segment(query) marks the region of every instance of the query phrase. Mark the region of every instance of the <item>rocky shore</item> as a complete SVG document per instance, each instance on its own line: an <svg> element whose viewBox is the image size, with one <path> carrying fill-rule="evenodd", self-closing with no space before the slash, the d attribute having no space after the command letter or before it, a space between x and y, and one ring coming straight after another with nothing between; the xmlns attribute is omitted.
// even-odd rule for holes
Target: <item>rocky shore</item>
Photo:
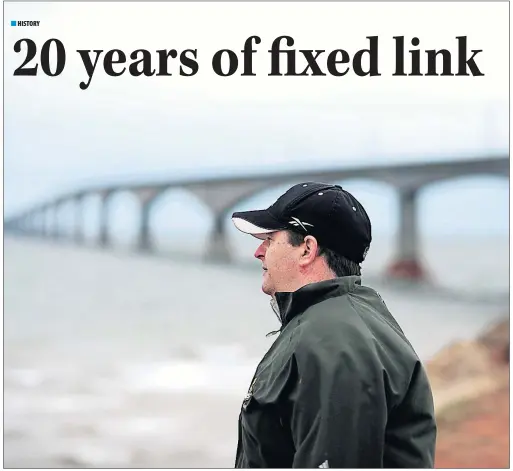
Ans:
<svg viewBox="0 0 513 471"><path fill-rule="evenodd" d="M438 435L435 467L440 468L509 468L509 362L510 340L509 317L490 327L474 340L457 342L446 347L427 363L427 368L433 389L438 423Z"/></svg>

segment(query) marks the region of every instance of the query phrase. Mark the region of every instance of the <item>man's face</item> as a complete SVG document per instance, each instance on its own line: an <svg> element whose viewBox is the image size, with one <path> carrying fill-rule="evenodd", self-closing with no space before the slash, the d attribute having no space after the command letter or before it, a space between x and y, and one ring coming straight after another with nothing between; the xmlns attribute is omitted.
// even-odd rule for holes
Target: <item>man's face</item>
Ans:
<svg viewBox="0 0 513 471"><path fill-rule="evenodd" d="M296 247L290 245L287 231L279 231L266 234L266 238L257 249L254 256L262 262L263 274L262 291L272 297L276 292L285 292L296 291L299 277L299 259L303 249L302 246Z"/></svg>

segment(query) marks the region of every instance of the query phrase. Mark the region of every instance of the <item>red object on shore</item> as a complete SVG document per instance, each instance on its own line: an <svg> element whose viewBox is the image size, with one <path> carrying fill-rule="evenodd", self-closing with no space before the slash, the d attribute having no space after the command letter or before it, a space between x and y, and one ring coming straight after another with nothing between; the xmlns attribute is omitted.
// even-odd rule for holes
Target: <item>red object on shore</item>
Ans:
<svg viewBox="0 0 513 471"><path fill-rule="evenodd" d="M387 275L393 278L397 279L408 280L423 281L427 279L427 274L423 267L421 263L417 260L411 259L413 260L403 260L395 262L390 265L387 270Z"/></svg>

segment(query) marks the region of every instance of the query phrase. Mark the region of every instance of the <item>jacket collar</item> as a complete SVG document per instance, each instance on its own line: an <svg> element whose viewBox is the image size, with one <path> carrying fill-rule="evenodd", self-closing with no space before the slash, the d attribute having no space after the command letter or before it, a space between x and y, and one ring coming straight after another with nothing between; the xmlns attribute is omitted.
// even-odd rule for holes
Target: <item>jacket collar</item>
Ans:
<svg viewBox="0 0 513 471"><path fill-rule="evenodd" d="M345 276L306 285L303 287L293 292L277 292L271 302L273 309L279 318L282 324L282 329L296 316L302 313L311 306L330 298L340 296L353 291L356 285L361 285L361 276Z"/></svg>

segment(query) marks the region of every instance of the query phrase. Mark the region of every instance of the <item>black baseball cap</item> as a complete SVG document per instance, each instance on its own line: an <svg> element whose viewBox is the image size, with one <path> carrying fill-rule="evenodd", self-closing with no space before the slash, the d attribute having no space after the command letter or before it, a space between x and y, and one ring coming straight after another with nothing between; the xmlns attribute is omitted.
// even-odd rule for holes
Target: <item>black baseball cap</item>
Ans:
<svg viewBox="0 0 513 471"><path fill-rule="evenodd" d="M365 258L371 242L371 222L365 210L358 200L351 194L338 185L315 182L304 182L293 186L275 201L268 209L232 213L232 220L237 229L261 239L265 239L267 233L283 230L291 230L304 235L311 235L315 237L320 245L329 249L357 263L361 263Z"/></svg>

